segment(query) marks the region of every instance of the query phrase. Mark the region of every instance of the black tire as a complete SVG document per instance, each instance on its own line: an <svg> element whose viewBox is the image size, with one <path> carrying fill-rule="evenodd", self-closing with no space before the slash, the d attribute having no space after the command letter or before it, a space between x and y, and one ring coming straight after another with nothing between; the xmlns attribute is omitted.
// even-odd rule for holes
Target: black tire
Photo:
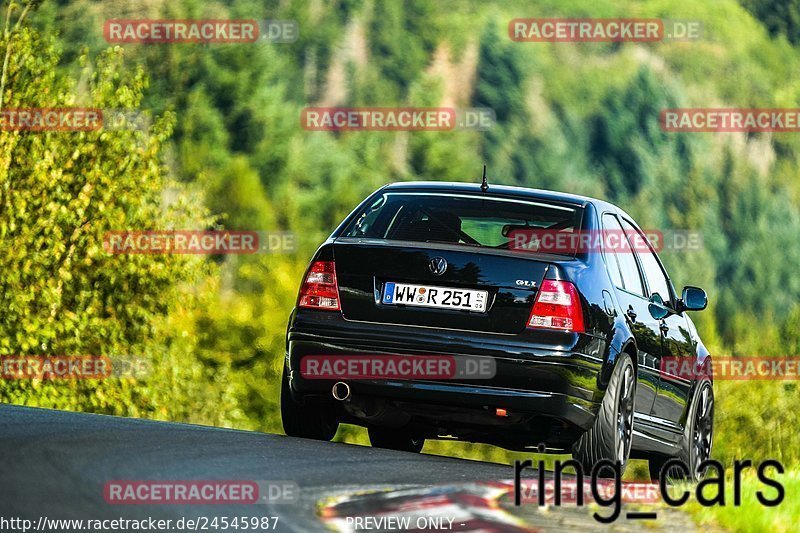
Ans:
<svg viewBox="0 0 800 533"><path fill-rule="evenodd" d="M660 479L663 467L669 459L678 458L684 465L689 473L686 477L680 468L671 468L666 474L668 484L679 481L698 482L705 476L705 468L702 472L699 467L703 461L710 459L713 437L714 395L710 380L704 379L696 387L690 407L688 419L690 422L685 429L680 444L680 450L678 455L674 457L656 456L649 457L649 468L651 479Z"/></svg>
<svg viewBox="0 0 800 533"><path fill-rule="evenodd" d="M573 447L572 457L582 465L585 475L589 475L596 463L602 460L619 461L623 473L627 465L631 449L636 381L635 369L629 355L623 352L617 360L599 410L592 427L583 434ZM613 477L613 472L608 469L599 472L600 477Z"/></svg>
<svg viewBox="0 0 800 533"><path fill-rule="evenodd" d="M335 435L338 429L339 422L336 416L334 406L329 402L322 401L316 402L307 401L299 402L292 396L285 367L284 367L281 383L281 415L284 431L288 436L326 441L330 441Z"/></svg>
<svg viewBox="0 0 800 533"><path fill-rule="evenodd" d="M371 427L368 431L370 442L373 447L417 453L421 452L425 442L425 438L416 437L401 430L377 428Z"/></svg>

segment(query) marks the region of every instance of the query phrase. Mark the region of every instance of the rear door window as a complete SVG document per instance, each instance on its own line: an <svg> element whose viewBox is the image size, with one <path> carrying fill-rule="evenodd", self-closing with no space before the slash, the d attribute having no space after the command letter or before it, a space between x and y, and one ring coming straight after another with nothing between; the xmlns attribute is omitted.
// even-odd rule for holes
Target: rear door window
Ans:
<svg viewBox="0 0 800 533"><path fill-rule="evenodd" d="M624 247L620 246L613 250L605 250L605 256L608 264L613 265L616 260L621 274L622 282L622 286L617 286L633 294L644 297L644 290L638 265L630 247ZM612 234L623 235L622 227L616 217L609 213L603 215L603 228ZM612 279L614 278L613 268L611 271Z"/></svg>
<svg viewBox="0 0 800 533"><path fill-rule="evenodd" d="M604 254L606 261L607 267L613 283L617 288L625 288L622 278L621 269L619 263L615 254L607 250L604 250ZM612 225L615 219L611 215L605 214L603 218L604 227L607 229Z"/></svg>
<svg viewBox="0 0 800 533"><path fill-rule="evenodd" d="M664 302L672 302L672 296L669 281L656 256L652 249L645 251L638 248L636 253L642 266L642 269L646 279L650 295L658 294ZM636 229L631 223L624 219L621 220L627 235L638 234L638 242L649 242L646 238L643 233Z"/></svg>

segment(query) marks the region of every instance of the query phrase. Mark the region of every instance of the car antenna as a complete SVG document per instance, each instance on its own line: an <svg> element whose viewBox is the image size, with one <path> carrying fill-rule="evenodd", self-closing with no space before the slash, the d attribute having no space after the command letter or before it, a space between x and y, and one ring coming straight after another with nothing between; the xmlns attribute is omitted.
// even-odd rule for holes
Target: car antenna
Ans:
<svg viewBox="0 0 800 533"><path fill-rule="evenodd" d="M486 166L484 163L483 168L483 175L481 187L480 187L483 193L484 192L485 193L488 189L489 187L486 174Z"/></svg>

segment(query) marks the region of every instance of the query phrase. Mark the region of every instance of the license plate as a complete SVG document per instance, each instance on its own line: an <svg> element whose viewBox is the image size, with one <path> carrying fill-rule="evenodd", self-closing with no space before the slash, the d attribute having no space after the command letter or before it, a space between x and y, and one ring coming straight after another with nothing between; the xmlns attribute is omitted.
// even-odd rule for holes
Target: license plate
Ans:
<svg viewBox="0 0 800 533"><path fill-rule="evenodd" d="M487 303L488 295L487 291L464 289L457 289L444 287L387 282L385 286L382 301L386 305L403 305L463 310L478 312L485 312Z"/></svg>

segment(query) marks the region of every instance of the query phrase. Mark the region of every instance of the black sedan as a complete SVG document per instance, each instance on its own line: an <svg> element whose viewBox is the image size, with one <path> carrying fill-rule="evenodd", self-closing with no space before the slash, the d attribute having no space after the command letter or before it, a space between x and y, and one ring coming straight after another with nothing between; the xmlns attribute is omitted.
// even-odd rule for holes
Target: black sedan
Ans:
<svg viewBox="0 0 800 533"><path fill-rule="evenodd" d="M420 452L425 439L453 439L494 444L510 449L569 453L589 471L601 458L620 462L623 469L630 457L649 459L653 478L667 459L679 457L697 479L700 463L710 457L713 427L713 391L709 374L669 371L676 368L706 368L711 359L686 311L706 308L707 298L702 288L685 287L679 297L648 238L625 211L604 201L568 194L523 188L460 183L421 182L393 184L379 189L358 206L317 250L309 266L288 325L281 402L284 429L288 435L330 440L341 422L366 426L373 446Z"/></svg>

